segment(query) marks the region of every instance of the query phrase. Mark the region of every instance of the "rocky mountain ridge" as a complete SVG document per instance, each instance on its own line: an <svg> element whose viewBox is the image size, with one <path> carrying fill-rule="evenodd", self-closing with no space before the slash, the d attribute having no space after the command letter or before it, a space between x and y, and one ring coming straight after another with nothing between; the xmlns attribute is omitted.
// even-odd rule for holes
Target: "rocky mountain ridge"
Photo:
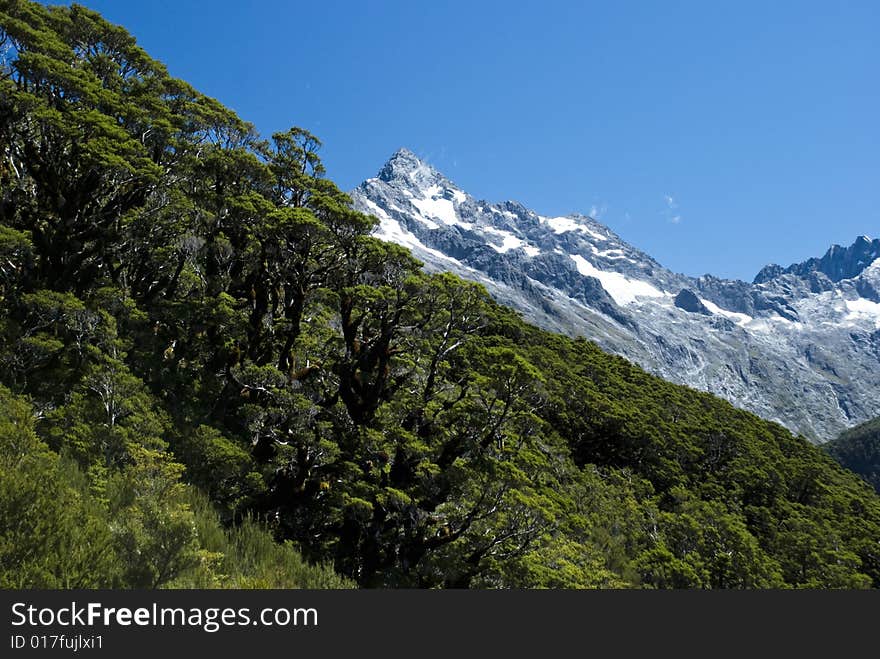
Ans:
<svg viewBox="0 0 880 659"><path fill-rule="evenodd" d="M410 151L401 149L383 166L377 177L366 180L352 194L355 207L380 219L376 236L408 247L428 270L447 270L483 284L498 301L513 307L537 325L571 335L584 335L608 351L622 355L666 379L711 392L816 441L827 441L844 429L880 414L880 240L861 236L849 247L834 246L823 256L785 267L769 264L750 283L707 276L696 278L674 273L591 217L577 214L559 217L545 217L513 201L490 203L472 197Z"/></svg>

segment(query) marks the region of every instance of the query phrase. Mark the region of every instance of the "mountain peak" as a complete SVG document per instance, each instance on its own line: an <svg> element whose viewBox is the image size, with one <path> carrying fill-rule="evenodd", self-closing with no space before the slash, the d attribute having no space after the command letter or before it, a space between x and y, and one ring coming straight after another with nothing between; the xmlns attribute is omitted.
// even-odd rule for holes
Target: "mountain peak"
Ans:
<svg viewBox="0 0 880 659"><path fill-rule="evenodd" d="M387 183L398 181L405 185L422 189L447 181L440 172L420 158L409 149L402 147L392 155L379 172L378 178Z"/></svg>
<svg viewBox="0 0 880 659"><path fill-rule="evenodd" d="M674 273L626 242L606 226L584 215L543 216L514 201L492 202L468 195L412 151L401 148L392 155L378 176L363 182L352 194L354 208L379 218L374 236L408 247L428 272L449 271L482 285L495 299L549 330L586 336L602 348L630 358L649 370L684 384L717 393L746 409L764 414L814 439L832 437L846 424L879 414L880 370L876 350L880 316L880 241L858 236L851 247L832 247L825 256L796 265L766 267L756 280L769 283L756 286L706 275L698 280ZM780 408L780 400L798 402Z"/></svg>
<svg viewBox="0 0 880 659"><path fill-rule="evenodd" d="M416 167L425 164L413 151L405 147L401 147L394 152L385 165L392 164L399 167Z"/></svg>
<svg viewBox="0 0 880 659"><path fill-rule="evenodd" d="M801 277L809 276L816 271L827 276L831 281L836 282L858 276L876 260L880 257L880 239L872 239L866 235L857 237L850 246L846 247L836 244L832 245L821 258L812 258L800 263L793 264L786 268L773 264L764 267L755 278L753 283L757 284L764 283L785 274L794 274Z"/></svg>

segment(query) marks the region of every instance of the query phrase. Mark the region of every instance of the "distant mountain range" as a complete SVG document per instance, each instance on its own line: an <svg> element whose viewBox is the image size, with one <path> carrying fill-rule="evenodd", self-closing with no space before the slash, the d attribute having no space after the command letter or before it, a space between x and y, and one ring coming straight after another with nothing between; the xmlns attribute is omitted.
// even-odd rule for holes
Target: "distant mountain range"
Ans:
<svg viewBox="0 0 880 659"><path fill-rule="evenodd" d="M366 180L352 194L355 207L380 219L376 236L408 247L431 271L446 270L483 284L498 301L511 306L542 327L572 335L581 335L669 380L712 392L743 408L780 423L815 442L826 442L848 427L880 415L880 240L861 236L849 247L832 246L824 256L785 267L768 264L751 283L708 276L696 278L674 273L591 217L577 214L547 218L513 201L493 203L474 198L405 148L400 150L383 166L377 177Z"/></svg>

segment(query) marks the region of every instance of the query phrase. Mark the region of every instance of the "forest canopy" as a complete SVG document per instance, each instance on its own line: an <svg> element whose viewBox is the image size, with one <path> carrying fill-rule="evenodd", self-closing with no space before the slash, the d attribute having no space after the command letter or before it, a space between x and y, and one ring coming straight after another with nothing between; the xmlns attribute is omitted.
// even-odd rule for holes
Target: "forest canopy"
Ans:
<svg viewBox="0 0 880 659"><path fill-rule="evenodd" d="M802 438L705 393L667 383L581 338L571 339L537 329L491 299L483 288L448 274L426 274L408 251L370 236L377 219L352 210L347 196L324 174L318 137L297 126L264 138L233 112L172 76L124 31L88 9L6 1L0 9L0 587L460 587L855 588L880 586L880 496Z"/></svg>
<svg viewBox="0 0 880 659"><path fill-rule="evenodd" d="M823 447L832 457L845 467L858 474L874 487L875 491L880 492L880 417L866 422L843 432L840 436Z"/></svg>

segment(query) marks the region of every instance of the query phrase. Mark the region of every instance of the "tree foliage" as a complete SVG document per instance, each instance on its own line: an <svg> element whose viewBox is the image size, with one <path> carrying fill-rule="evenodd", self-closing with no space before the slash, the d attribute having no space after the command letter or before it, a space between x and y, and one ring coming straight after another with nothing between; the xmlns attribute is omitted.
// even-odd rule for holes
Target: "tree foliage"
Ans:
<svg viewBox="0 0 880 659"><path fill-rule="evenodd" d="M589 343L539 331L492 301L483 288L447 274L426 275L407 250L370 237L377 219L352 211L347 197L325 175L318 138L298 127L263 140L235 114L170 75L124 32L83 7L50 8L24 1L5 4L0 16L0 359L1 583L15 586L244 587L330 586L411 587L863 587L880 585L880 498L806 441L706 394L664 382Z"/></svg>
<svg viewBox="0 0 880 659"><path fill-rule="evenodd" d="M843 432L839 437L824 446L828 453L842 465L858 474L874 487L875 491L880 492L880 417L864 423L856 427Z"/></svg>

